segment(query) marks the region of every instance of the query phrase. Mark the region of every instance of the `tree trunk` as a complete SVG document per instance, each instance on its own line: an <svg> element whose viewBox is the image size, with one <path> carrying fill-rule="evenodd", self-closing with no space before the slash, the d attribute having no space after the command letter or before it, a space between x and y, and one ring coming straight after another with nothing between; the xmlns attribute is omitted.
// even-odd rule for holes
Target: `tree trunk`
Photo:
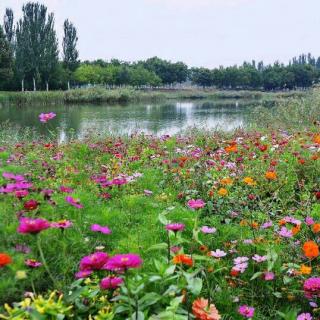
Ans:
<svg viewBox="0 0 320 320"><path fill-rule="evenodd" d="M49 91L49 83L50 82L46 81L46 91Z"/></svg>
<svg viewBox="0 0 320 320"><path fill-rule="evenodd" d="M36 82L34 77L33 80L33 91L34 91L38 90L36 88Z"/></svg>
<svg viewBox="0 0 320 320"><path fill-rule="evenodd" d="M68 81L68 91L70 91L70 81Z"/></svg>
<svg viewBox="0 0 320 320"><path fill-rule="evenodd" d="M24 92L24 79L22 79L21 82L21 91Z"/></svg>

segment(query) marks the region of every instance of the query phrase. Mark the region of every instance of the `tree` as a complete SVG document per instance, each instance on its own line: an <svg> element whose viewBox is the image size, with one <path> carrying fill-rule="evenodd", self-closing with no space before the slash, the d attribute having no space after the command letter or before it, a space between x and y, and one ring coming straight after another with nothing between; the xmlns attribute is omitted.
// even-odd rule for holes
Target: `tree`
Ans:
<svg viewBox="0 0 320 320"><path fill-rule="evenodd" d="M6 85L11 79L13 75L13 62L12 51L1 26L0 27L0 89L5 89Z"/></svg>
<svg viewBox="0 0 320 320"><path fill-rule="evenodd" d="M12 9L8 8L7 7L5 12L4 19L4 29L7 40L13 49L14 39L15 30L14 25L14 15Z"/></svg>
<svg viewBox="0 0 320 320"><path fill-rule="evenodd" d="M22 88L25 77L32 79L34 92L36 89L36 83L41 79L45 81L47 88L51 72L52 73L57 64L58 60L57 38L54 29L54 18L53 14L47 14L47 7L38 3L29 2L22 7L23 15L17 24L16 33L16 61L19 75L22 80Z"/></svg>
<svg viewBox="0 0 320 320"><path fill-rule="evenodd" d="M79 54L77 48L77 44L78 40L77 31L73 24L67 20L65 20L64 25L63 51L63 59L64 65L69 74L68 85L68 89L70 89L70 80L72 73L76 70L79 65Z"/></svg>

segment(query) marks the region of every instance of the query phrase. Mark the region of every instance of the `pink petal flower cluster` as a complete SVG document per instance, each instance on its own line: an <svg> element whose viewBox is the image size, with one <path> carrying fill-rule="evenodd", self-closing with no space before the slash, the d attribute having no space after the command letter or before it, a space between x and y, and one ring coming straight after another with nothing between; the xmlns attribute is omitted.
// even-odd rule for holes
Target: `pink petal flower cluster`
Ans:
<svg viewBox="0 0 320 320"><path fill-rule="evenodd" d="M246 318L253 318L255 309L253 308L255 307L251 307L246 305L243 305L238 308L238 313Z"/></svg>
<svg viewBox="0 0 320 320"><path fill-rule="evenodd" d="M320 277L313 277L306 280L305 281L303 287L304 293L306 298L310 299L320 297Z"/></svg>
<svg viewBox="0 0 320 320"><path fill-rule="evenodd" d="M233 271L238 271L236 272L244 273L245 271L248 267L248 262L249 258L247 257L238 257L234 259L234 266L232 268Z"/></svg>
<svg viewBox="0 0 320 320"><path fill-rule="evenodd" d="M217 229L213 227L203 226L204 227L200 227L202 228L200 229L202 233L208 234L212 234L216 232L217 230Z"/></svg>
<svg viewBox="0 0 320 320"><path fill-rule="evenodd" d="M40 218L35 219L29 218L21 218L19 222L19 225L17 230L19 233L26 234L30 233L31 234L37 234L42 231L47 229L50 228L50 224L47 220L43 219L38 219Z"/></svg>
<svg viewBox="0 0 320 320"><path fill-rule="evenodd" d="M174 232L183 231L185 227L185 225L181 223L170 223L172 224L167 224L165 227L167 231L172 231Z"/></svg>
<svg viewBox="0 0 320 320"><path fill-rule="evenodd" d="M39 116L39 118L40 122L45 123L46 123L50 120L51 120L56 117L56 114L52 112L48 113L41 113Z"/></svg>
<svg viewBox="0 0 320 320"><path fill-rule="evenodd" d="M222 250L218 249L214 251L211 251L210 255L211 253L211 257L212 256L216 258L221 258L227 255L227 253Z"/></svg>
<svg viewBox="0 0 320 320"><path fill-rule="evenodd" d="M73 206L79 209L83 208L83 205L81 204L79 199L74 199L73 197L69 196L68 196L65 198L66 202L67 202Z"/></svg>
<svg viewBox="0 0 320 320"><path fill-rule="evenodd" d="M106 265L106 269L108 270L117 271L124 271L131 268L139 268L142 264L143 262L139 255L138 255L130 253L126 254L118 254L114 256L109 259Z"/></svg>
<svg viewBox="0 0 320 320"><path fill-rule="evenodd" d="M62 229L66 229L72 227L72 225L73 225L71 221L67 220L62 220L55 222L51 223L51 227L53 228Z"/></svg>
<svg viewBox="0 0 320 320"><path fill-rule="evenodd" d="M25 260L25 265L31 268L37 268L43 265L42 264L42 263L37 261L33 259L29 259Z"/></svg>
<svg viewBox="0 0 320 320"><path fill-rule="evenodd" d="M105 269L106 263L108 262L109 258L108 254L104 252L96 252L92 254L84 257L83 257L80 262L80 271L89 271Z"/></svg>
<svg viewBox="0 0 320 320"><path fill-rule="evenodd" d="M192 199L187 202L188 207L192 209L200 209L204 207L205 206L205 202L201 199L197 199L197 200Z"/></svg>

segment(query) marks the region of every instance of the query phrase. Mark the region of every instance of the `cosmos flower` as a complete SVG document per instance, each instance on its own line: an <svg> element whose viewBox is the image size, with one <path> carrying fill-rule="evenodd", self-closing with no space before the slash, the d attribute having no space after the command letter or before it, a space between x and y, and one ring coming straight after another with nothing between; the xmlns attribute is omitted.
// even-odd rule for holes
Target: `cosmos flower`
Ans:
<svg viewBox="0 0 320 320"><path fill-rule="evenodd" d="M71 221L67 220L62 220L55 222L51 223L51 226L52 228L65 229L72 227L72 225L73 225Z"/></svg>
<svg viewBox="0 0 320 320"><path fill-rule="evenodd" d="M246 318L253 318L255 310L254 307L252 307L245 305L243 305L238 308L238 313Z"/></svg>
<svg viewBox="0 0 320 320"><path fill-rule="evenodd" d="M37 234L42 231L47 229L50 228L50 224L47 220L39 218L35 219L31 218L21 218L19 222L19 225L17 230L19 233L26 234L30 233L31 234Z"/></svg>
<svg viewBox="0 0 320 320"><path fill-rule="evenodd" d="M211 253L211 257L212 256L216 258L221 258L226 256L227 254L227 253L219 249L218 249L214 251L211 251L210 255Z"/></svg>
<svg viewBox="0 0 320 320"><path fill-rule="evenodd" d="M252 257L252 261L253 260L258 263L261 263L267 260L267 256L261 256L257 254L256 254Z"/></svg>
<svg viewBox="0 0 320 320"><path fill-rule="evenodd" d="M41 264L43 263L36 261L38 260L32 259L28 259L26 260L25 261L25 265L31 268L37 268L43 265Z"/></svg>
<svg viewBox="0 0 320 320"><path fill-rule="evenodd" d="M95 232L99 232L105 234L110 234L113 232L106 226L101 226L98 224L93 224L91 227L91 231Z"/></svg>
<svg viewBox="0 0 320 320"><path fill-rule="evenodd" d="M50 120L51 120L56 117L56 114L52 112L48 113L41 113L39 116L39 118L40 122L45 123L46 123Z"/></svg>
<svg viewBox="0 0 320 320"><path fill-rule="evenodd" d="M203 226L202 226L200 230L201 230L202 233L208 234L212 234L216 232L217 230L217 229L213 227Z"/></svg>
<svg viewBox="0 0 320 320"><path fill-rule="evenodd" d="M81 204L79 199L74 199L73 197L69 196L68 195L65 199L68 203L75 207L79 209L83 208L83 205Z"/></svg>

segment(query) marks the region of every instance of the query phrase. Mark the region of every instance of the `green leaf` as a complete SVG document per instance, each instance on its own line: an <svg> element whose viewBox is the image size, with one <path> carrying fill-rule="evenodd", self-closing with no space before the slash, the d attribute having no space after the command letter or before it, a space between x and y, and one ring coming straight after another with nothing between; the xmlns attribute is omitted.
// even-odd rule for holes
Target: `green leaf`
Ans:
<svg viewBox="0 0 320 320"><path fill-rule="evenodd" d="M192 278L187 280L188 282L188 288L191 292L192 294L196 296L200 295L202 288L203 282L201 278Z"/></svg>
<svg viewBox="0 0 320 320"><path fill-rule="evenodd" d="M263 274L263 272L257 272L250 278L250 282L251 281L257 278Z"/></svg>
<svg viewBox="0 0 320 320"><path fill-rule="evenodd" d="M152 246L147 249L147 252L151 251L160 250L167 250L168 246L167 243L158 243L160 244L156 244Z"/></svg>

